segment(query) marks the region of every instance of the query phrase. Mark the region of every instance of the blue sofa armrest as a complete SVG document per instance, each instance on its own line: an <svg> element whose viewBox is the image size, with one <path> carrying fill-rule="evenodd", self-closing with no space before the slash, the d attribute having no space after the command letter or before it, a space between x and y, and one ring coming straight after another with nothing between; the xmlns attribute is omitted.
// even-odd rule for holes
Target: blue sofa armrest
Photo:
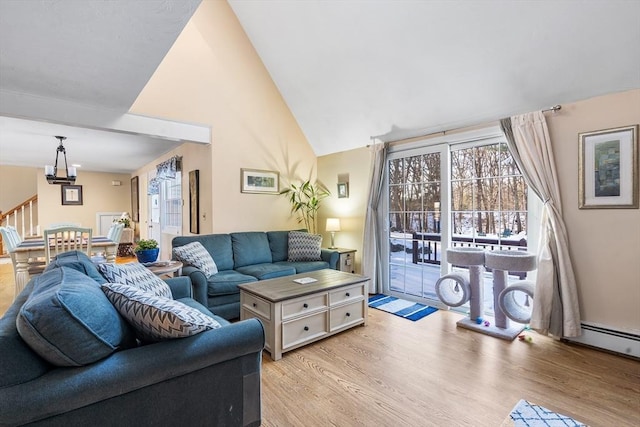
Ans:
<svg viewBox="0 0 640 427"><path fill-rule="evenodd" d="M130 425L133 420L144 419L148 425L195 424L224 425L240 425L260 425L260 369L265 339L263 326L258 319L248 319L189 337L165 341L117 352L105 359L84 367L55 369L31 381L0 390L0 425L20 425L48 418L58 425ZM178 400L184 403L185 407L173 404Z"/></svg>
<svg viewBox="0 0 640 427"><path fill-rule="evenodd" d="M206 307L209 307L208 300L208 287L207 278L202 271L195 267L191 266L185 266L182 270L182 276L188 276L191 280L193 291L193 298L198 302Z"/></svg>
<svg viewBox="0 0 640 427"><path fill-rule="evenodd" d="M186 297L193 298L192 283L189 276L180 276L182 277L168 278L164 280L169 286L171 290L173 299L188 298Z"/></svg>
<svg viewBox="0 0 640 427"><path fill-rule="evenodd" d="M339 252L333 250L327 249L321 249L321 259L324 261L329 263L331 269L339 269L338 263L339 261Z"/></svg>

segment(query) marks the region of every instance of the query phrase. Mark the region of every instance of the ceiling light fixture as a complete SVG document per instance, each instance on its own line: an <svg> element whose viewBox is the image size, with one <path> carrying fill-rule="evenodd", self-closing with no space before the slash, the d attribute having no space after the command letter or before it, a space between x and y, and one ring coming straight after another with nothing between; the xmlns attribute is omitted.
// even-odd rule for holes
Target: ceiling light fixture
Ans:
<svg viewBox="0 0 640 427"><path fill-rule="evenodd" d="M69 167L67 163L66 152L62 142L67 138L64 136L54 136L59 140L59 144L57 148L55 166L47 165L45 167L45 175L49 184L72 184L75 182L77 175L76 167ZM64 157L65 169L66 176L58 176L58 158L60 153L62 153Z"/></svg>

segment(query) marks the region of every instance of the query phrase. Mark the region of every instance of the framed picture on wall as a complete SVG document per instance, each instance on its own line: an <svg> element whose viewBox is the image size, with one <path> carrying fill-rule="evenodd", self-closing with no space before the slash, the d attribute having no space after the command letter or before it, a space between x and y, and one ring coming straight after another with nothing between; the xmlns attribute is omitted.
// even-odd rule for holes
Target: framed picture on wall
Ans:
<svg viewBox="0 0 640 427"><path fill-rule="evenodd" d="M199 234L199 170L194 170L189 172L189 181L190 219L190 233Z"/></svg>
<svg viewBox="0 0 640 427"><path fill-rule="evenodd" d="M273 194L279 194L279 173L274 171L246 169L241 169L241 193L248 193Z"/></svg>
<svg viewBox="0 0 640 427"><path fill-rule="evenodd" d="M131 178L131 218L133 222L139 222L139 185L138 176Z"/></svg>
<svg viewBox="0 0 640 427"><path fill-rule="evenodd" d="M638 165L638 125L617 128L581 133L579 135L579 209L639 208Z"/></svg>
<svg viewBox="0 0 640 427"><path fill-rule="evenodd" d="M82 185L61 185L61 193L62 205L83 205Z"/></svg>
<svg viewBox="0 0 640 427"><path fill-rule="evenodd" d="M349 196L349 192L348 183L346 182L342 182L337 184L337 188L338 198L348 198Z"/></svg>

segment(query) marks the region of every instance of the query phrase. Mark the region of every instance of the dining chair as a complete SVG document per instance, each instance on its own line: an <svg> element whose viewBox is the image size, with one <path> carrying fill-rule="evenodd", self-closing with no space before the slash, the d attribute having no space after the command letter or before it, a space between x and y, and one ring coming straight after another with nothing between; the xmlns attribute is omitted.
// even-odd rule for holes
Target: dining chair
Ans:
<svg viewBox="0 0 640 427"><path fill-rule="evenodd" d="M124 225L123 223L113 223L109 229L106 237L110 240L118 244L120 240L123 233ZM95 264L107 262L106 257L106 253L103 251L94 253L91 257L91 259Z"/></svg>
<svg viewBox="0 0 640 427"><path fill-rule="evenodd" d="M44 242L46 263L49 264L54 257L64 252L76 250L84 252L90 257L91 253L92 228L72 227L65 226L51 229L44 229Z"/></svg>
<svg viewBox="0 0 640 427"><path fill-rule="evenodd" d="M110 227L108 232L107 234L107 238L117 243L119 243L121 238L124 227L124 224L120 223L113 223Z"/></svg>
<svg viewBox="0 0 640 427"><path fill-rule="evenodd" d="M9 226L5 227L0 227L0 233L2 236L3 243L12 262L14 273L15 274L17 270L16 265L15 248L23 241L15 228L16 227ZM41 259L32 258L34 259L29 259L29 265L28 269L29 275L33 277L42 273L46 267L46 263Z"/></svg>

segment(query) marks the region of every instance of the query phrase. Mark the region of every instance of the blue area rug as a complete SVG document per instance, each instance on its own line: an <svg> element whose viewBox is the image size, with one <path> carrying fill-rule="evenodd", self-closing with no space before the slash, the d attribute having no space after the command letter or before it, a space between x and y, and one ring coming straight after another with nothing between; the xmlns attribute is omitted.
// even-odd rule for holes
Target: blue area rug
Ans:
<svg viewBox="0 0 640 427"><path fill-rule="evenodd" d="M421 319L438 310L436 308L395 297L382 294L376 294L369 297L369 307L385 311L400 317L414 321Z"/></svg>
<svg viewBox="0 0 640 427"><path fill-rule="evenodd" d="M541 406L533 404L525 400L520 400L501 427L513 426L516 427L586 427L586 425L571 418L549 410Z"/></svg>

